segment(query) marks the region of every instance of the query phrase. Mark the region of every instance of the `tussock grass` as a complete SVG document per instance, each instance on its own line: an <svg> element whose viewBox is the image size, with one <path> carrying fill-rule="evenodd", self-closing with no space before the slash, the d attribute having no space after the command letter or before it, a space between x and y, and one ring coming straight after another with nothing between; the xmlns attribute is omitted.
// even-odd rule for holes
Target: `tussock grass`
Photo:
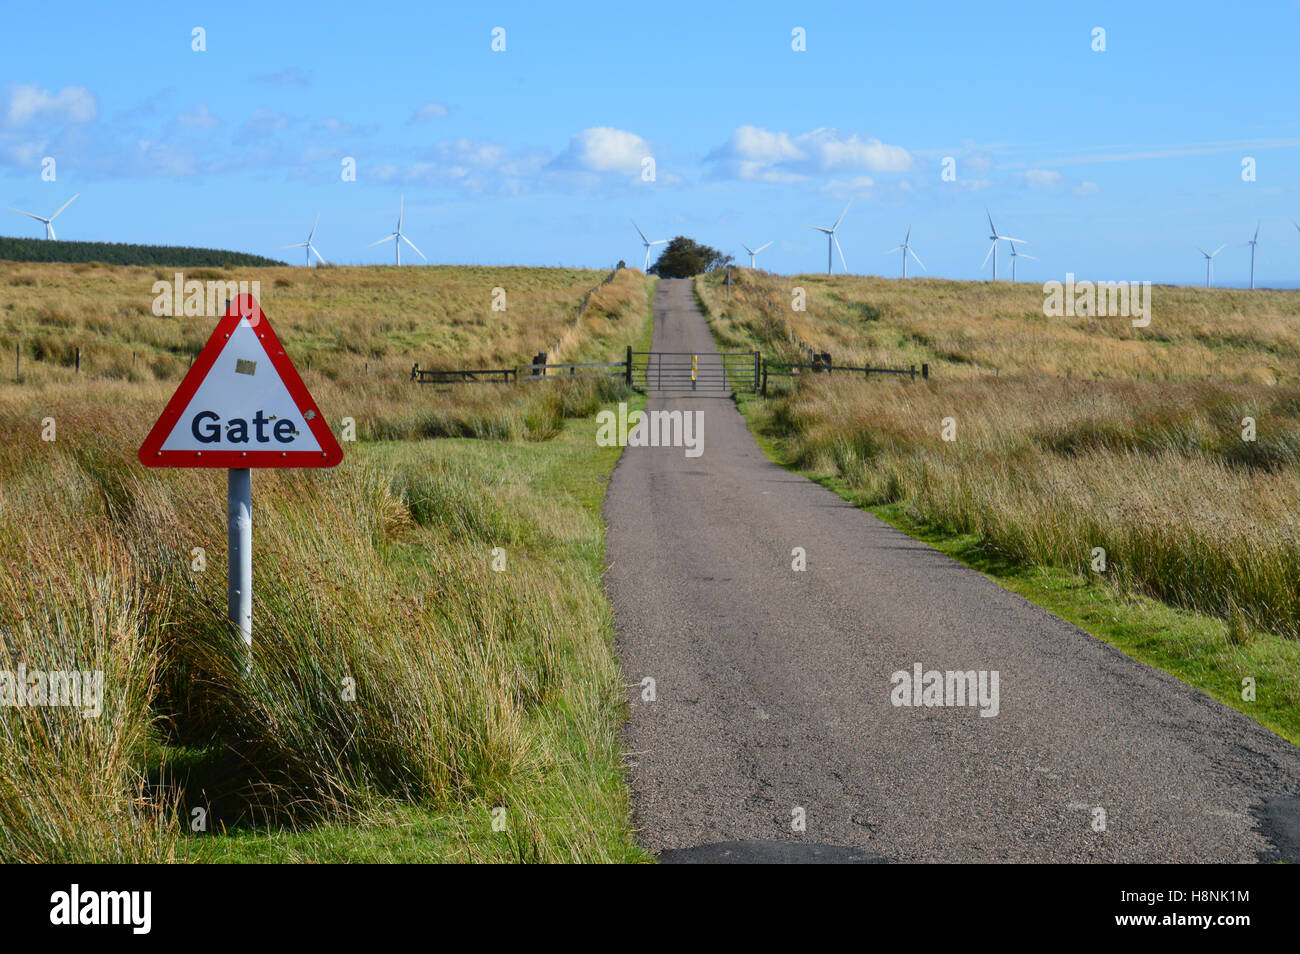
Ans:
<svg viewBox="0 0 1300 954"><path fill-rule="evenodd" d="M90 720L73 708L0 709L0 861L128 861L388 857L389 824L429 826L404 848L406 860L624 860L641 858L631 841L616 731L622 712L609 609L600 590L603 544L597 493L618 452L595 447L592 430L576 422L622 392L616 382L552 381L437 389L410 384L406 356L392 359L399 372L352 375L362 356L336 347L304 376L333 428L353 415L359 440L332 471L260 471L254 475L255 635L251 660L226 630L224 471L144 470L134 452L176 384L141 376L35 374L23 384L0 384L0 605L0 667L103 669L104 715ZM576 305L601 273L523 275L553 297L553 324L569 328L574 354L606 356L645 333L647 283L626 271L592 298L601 306L574 328ZM422 278L448 287L401 286L387 321L452 346L484 277L430 269ZM45 320L57 344L87 330L93 317L70 306ZM335 270L285 270L293 285L338 281L338 296L359 295ZM276 329L290 342L310 335L308 317L283 321L267 300ZM446 316L430 327L421 297L448 299ZM28 266L38 283L59 284L63 266ZM93 279L111 285L129 269L95 269ZM480 361L508 347L494 329ZM127 347L141 344L117 322L110 331ZM506 830L491 830L491 809L506 808ZM207 833L189 830L196 807L206 812ZM354 270L351 282L366 286L379 270ZM496 547L505 548L506 572L490 568ZM48 418L55 420L55 441L41 439ZM517 358L534 347L521 330ZM538 336L556 330L536 313ZM403 346L391 327L383 348Z"/></svg>
<svg viewBox="0 0 1300 954"><path fill-rule="evenodd" d="M817 377L779 399L768 425L787 439L795 466L838 475L869 504L904 503L932 524L954 534L976 533L986 544L1014 560L1090 573L1093 547L1105 548L1110 580L1178 605L1295 638L1300 636L1300 421L1295 409L1300 387L1278 388L1262 394L1247 386L1137 382L1097 383L1030 378L898 384ZM1249 413L1262 423L1259 443L1242 442L1240 419ZM954 419L957 440L941 440L942 420Z"/></svg>

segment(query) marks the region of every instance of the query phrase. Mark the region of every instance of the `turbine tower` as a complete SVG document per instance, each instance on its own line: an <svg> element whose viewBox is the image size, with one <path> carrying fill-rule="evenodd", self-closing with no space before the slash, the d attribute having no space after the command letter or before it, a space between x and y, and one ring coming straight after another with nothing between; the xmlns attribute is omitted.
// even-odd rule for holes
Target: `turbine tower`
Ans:
<svg viewBox="0 0 1300 954"><path fill-rule="evenodd" d="M1255 290L1255 254L1258 243L1258 237L1260 229L1260 224L1257 220L1257 228L1253 238L1242 246L1251 246L1251 256L1250 289Z"/></svg>
<svg viewBox="0 0 1300 954"><path fill-rule="evenodd" d="M1205 252L1204 249L1198 249L1206 259L1207 263L1207 275L1206 288L1211 287L1212 281L1212 261L1215 256L1227 246L1221 244L1213 253Z"/></svg>
<svg viewBox="0 0 1300 954"><path fill-rule="evenodd" d="M10 210L37 220L45 224L45 236L46 240L56 240L55 232L52 225L52 221L74 201L80 194L76 194L48 218L14 208L9 206Z"/></svg>
<svg viewBox="0 0 1300 954"><path fill-rule="evenodd" d="M1037 261L1036 257L1021 253L1017 253L1016 244L1013 240L1010 244L1010 253L1012 261L1012 281L1016 283L1016 263L1019 258L1023 258Z"/></svg>
<svg viewBox="0 0 1300 954"><path fill-rule="evenodd" d="M851 199L833 226L829 228L808 225L808 227L826 234L828 238L828 276L832 273L833 258L832 253L832 246L839 252L845 273L848 271L842 250L836 237L836 231L852 203Z"/></svg>
<svg viewBox="0 0 1300 954"><path fill-rule="evenodd" d="M667 240L662 240L650 241L633 221L634 226L641 238L645 249L645 259L643 268L643 272L648 273L649 260L651 248L656 245L666 244Z"/></svg>
<svg viewBox="0 0 1300 954"><path fill-rule="evenodd" d="M925 267L919 258L911 248L910 243L910 237L911 225L910 222L904 241L901 245L887 251L885 254L890 254L896 251L903 251L903 267L902 278L907 279L907 257L910 253L924 271Z"/></svg>
<svg viewBox="0 0 1300 954"><path fill-rule="evenodd" d="M327 264L311 242L319 222L319 212L306 242L283 246L282 249L306 248L306 266L311 267L311 255L314 253L322 264Z"/></svg>
<svg viewBox="0 0 1300 954"><path fill-rule="evenodd" d="M750 249L744 242L740 243L742 246L750 256L750 268L755 269L755 258L758 253L769 247L773 242L769 242L755 249Z"/></svg>
<svg viewBox="0 0 1300 954"><path fill-rule="evenodd" d="M402 232L402 228L404 209L404 194L399 203L399 215L396 231L388 236L374 242L367 247L378 245L390 240L395 241L396 259L396 265L401 266L400 249L400 244L403 240L427 262L427 258Z"/></svg>
<svg viewBox="0 0 1300 954"><path fill-rule="evenodd" d="M991 254L993 262L993 280L997 281L997 253L996 255L997 244L999 240L1004 240L1010 243L1030 244L1023 240L999 234L994 225L991 215L986 206L986 216L988 217L991 233L989 237L992 243L984 261L981 266L981 269L988 261Z"/></svg>

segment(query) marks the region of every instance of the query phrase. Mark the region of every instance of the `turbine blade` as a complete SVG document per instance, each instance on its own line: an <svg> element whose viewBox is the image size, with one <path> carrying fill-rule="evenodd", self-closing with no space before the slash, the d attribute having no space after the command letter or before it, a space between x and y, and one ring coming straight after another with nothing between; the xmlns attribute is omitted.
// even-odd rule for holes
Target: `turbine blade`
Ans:
<svg viewBox="0 0 1300 954"><path fill-rule="evenodd" d="M299 244L288 245L279 247L283 249L305 248L309 246L309 243L297 243Z"/></svg>
<svg viewBox="0 0 1300 954"><path fill-rule="evenodd" d="M308 244L311 240L313 238L319 222L320 215L318 212L315 222L309 235Z"/></svg>
<svg viewBox="0 0 1300 954"><path fill-rule="evenodd" d="M754 251L755 254L762 251L774 243L770 241L764 244Z"/></svg>
<svg viewBox="0 0 1300 954"><path fill-rule="evenodd" d="M746 252L752 255L755 254L754 250L751 250L745 243L741 242L742 247L744 248Z"/></svg>
<svg viewBox="0 0 1300 954"><path fill-rule="evenodd" d="M32 213L22 211L12 207L6 206L10 210L43 222L48 222L48 220Z"/></svg>
<svg viewBox="0 0 1300 954"><path fill-rule="evenodd" d="M919 258L914 251L913 252L910 247L907 250L908 253L912 255L913 259L921 266L923 270L927 270L923 263Z"/></svg>
<svg viewBox="0 0 1300 954"><path fill-rule="evenodd" d="M848 273L847 265L840 244L832 232L832 239L839 254L845 273Z"/></svg>
<svg viewBox="0 0 1300 954"><path fill-rule="evenodd" d="M665 244L669 241L665 239L666 240L658 240L647 243L651 246Z"/></svg>
<svg viewBox="0 0 1300 954"><path fill-rule="evenodd" d="M890 254L896 251L901 250L906 247L901 245L895 247L888 250L882 254Z"/></svg>
<svg viewBox="0 0 1300 954"><path fill-rule="evenodd" d="M75 199L79 197L79 193L75 195L66 202L50 217L49 221L51 221L69 206Z"/></svg>
<svg viewBox="0 0 1300 954"><path fill-rule="evenodd" d="M995 237L997 235L995 226L991 218L991 214L986 205L986 215L988 219L991 231Z"/></svg>
<svg viewBox="0 0 1300 954"><path fill-rule="evenodd" d="M990 257L993 251L996 246L996 239L990 246L985 258L981 265L981 268L988 263Z"/></svg>
<svg viewBox="0 0 1300 954"><path fill-rule="evenodd" d="M648 239L636 223L633 221L632 223L640 236L645 243L649 243Z"/></svg>
<svg viewBox="0 0 1300 954"><path fill-rule="evenodd" d="M1036 257L1021 253L1016 257L1020 258L1024 258L1032 260L1037 260Z"/></svg>
<svg viewBox="0 0 1300 954"><path fill-rule="evenodd" d="M399 202L399 218L397 226L397 234L400 234L403 221L404 209L404 195L401 195Z"/></svg>
<svg viewBox="0 0 1300 954"><path fill-rule="evenodd" d="M1013 243L1026 244L1031 244L1024 240L1007 236L1001 236L1001 235L997 238Z"/></svg>
<svg viewBox="0 0 1300 954"><path fill-rule="evenodd" d="M414 250L427 262L427 258L405 235L401 235L400 239L405 242Z"/></svg>
<svg viewBox="0 0 1300 954"><path fill-rule="evenodd" d="M309 252L315 254L319 261L323 264L327 264L326 260L320 254L315 248L314 246L308 245Z"/></svg>
<svg viewBox="0 0 1300 954"><path fill-rule="evenodd" d="M822 232L826 234L831 234L833 230L822 227L807 225L804 227L806 227Z"/></svg>
<svg viewBox="0 0 1300 954"><path fill-rule="evenodd" d="M905 238L904 246L910 244L910 232L912 227L912 223L909 224Z"/></svg>
<svg viewBox="0 0 1300 954"><path fill-rule="evenodd" d="M381 239L369 244L367 247L372 247L386 242L394 239L398 237L398 233L394 233Z"/></svg>
<svg viewBox="0 0 1300 954"><path fill-rule="evenodd" d="M841 214L832 227L830 231L834 231L842 221L853 201L854 200L850 199Z"/></svg>
<svg viewBox="0 0 1300 954"><path fill-rule="evenodd" d="M1223 250L1226 246L1226 244L1219 246L1211 256L1216 255Z"/></svg>

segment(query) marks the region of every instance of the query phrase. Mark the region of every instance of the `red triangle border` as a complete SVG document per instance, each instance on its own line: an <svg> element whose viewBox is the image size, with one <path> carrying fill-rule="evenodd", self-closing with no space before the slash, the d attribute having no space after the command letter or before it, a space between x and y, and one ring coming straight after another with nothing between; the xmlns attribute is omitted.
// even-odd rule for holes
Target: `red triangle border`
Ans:
<svg viewBox="0 0 1300 954"><path fill-rule="evenodd" d="M139 462L148 467L295 468L334 467L342 461L342 450L254 296L242 293L228 304L227 310L138 451ZM229 450L205 451L168 451L161 448L224 348L227 340L244 317L248 317L275 369L320 446L321 451Z"/></svg>

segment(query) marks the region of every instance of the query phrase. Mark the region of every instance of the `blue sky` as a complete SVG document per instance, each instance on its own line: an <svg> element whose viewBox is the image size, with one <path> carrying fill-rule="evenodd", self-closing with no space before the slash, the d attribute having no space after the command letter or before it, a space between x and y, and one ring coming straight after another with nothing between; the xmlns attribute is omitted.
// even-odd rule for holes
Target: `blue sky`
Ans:
<svg viewBox="0 0 1300 954"><path fill-rule="evenodd" d="M912 244L932 275L966 279L988 274L986 204L1001 231L1029 241L1022 281L1079 277L1202 283L1205 263L1195 248L1229 244L1215 261L1216 284L1247 281L1250 235L1261 221L1257 282L1290 285L1300 276L1300 125L1294 53L1300 22L1298 4L790 4L545 4L413 5L405 13L389 3L122 5L71 2L59 6L11 5L0 42L0 203L47 215L78 191L82 195L56 222L59 238L229 247L301 261L278 247L303 240L319 211L318 249L343 264L391 262L392 246L364 247L394 229L399 195L406 194L406 233L434 263L594 266L642 262L632 218L654 239L685 234L748 260L739 244L773 242L759 264L781 273L824 270L826 241L803 224L828 225L852 197L839 237L851 272L897 275L899 255L885 256L912 223ZM40 224L0 209L3 235L40 235ZM356 182L341 181L342 158L356 158ZM42 158L56 159L56 181L42 181ZM492 51L493 28L505 28L505 52ZM192 51L193 28L205 30L206 51ZM955 160L956 181L941 178L944 156ZM1092 50L1095 27L1105 28L1105 53ZM1242 181L1245 157L1255 159L1256 181ZM794 28L805 30L806 51L792 50ZM642 160L653 156L655 180L644 182Z"/></svg>

